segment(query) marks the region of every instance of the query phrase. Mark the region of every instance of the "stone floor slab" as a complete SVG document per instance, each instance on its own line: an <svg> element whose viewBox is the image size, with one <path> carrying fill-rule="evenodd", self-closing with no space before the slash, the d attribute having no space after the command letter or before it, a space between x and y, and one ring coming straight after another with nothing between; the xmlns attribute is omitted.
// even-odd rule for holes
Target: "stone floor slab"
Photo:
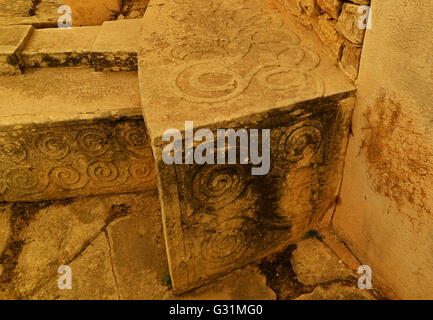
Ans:
<svg viewBox="0 0 433 320"><path fill-rule="evenodd" d="M173 1L160 0L150 3L143 21L143 39L139 62L139 74L144 116L150 135L158 178L171 275L175 291L179 293L203 284L219 275L247 264L298 240L309 230L322 223L329 223L328 211L334 206L341 178L347 136L353 103L354 85L338 68L321 45L316 35L274 11L271 1L241 0L232 1L224 0L198 1ZM166 165L162 160L162 151L167 144L161 139L167 129L179 129L184 136L186 121L194 121L194 128L208 128L215 134L216 129L270 129L271 168L269 174L264 176L251 176L252 165Z"/></svg>
<svg viewBox="0 0 433 320"><path fill-rule="evenodd" d="M47 285L40 290L32 299L43 300L115 300L119 298L117 290L116 280L112 268L110 254L110 249L107 237L105 233L101 233L81 254L76 260L69 264L72 274L72 289L66 289L60 290L57 282L60 275L51 279Z"/></svg>
<svg viewBox="0 0 433 320"><path fill-rule="evenodd" d="M325 282L354 278L354 274L336 255L332 250L319 240L315 239L307 239L297 243L297 247L292 256L291 261L293 269L297 275L297 279L302 283L306 285L316 285Z"/></svg>

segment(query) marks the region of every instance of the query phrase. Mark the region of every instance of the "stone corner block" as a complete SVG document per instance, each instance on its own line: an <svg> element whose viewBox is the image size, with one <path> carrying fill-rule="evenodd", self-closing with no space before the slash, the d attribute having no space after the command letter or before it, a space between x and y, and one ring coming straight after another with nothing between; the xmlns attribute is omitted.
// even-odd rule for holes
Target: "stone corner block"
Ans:
<svg viewBox="0 0 433 320"><path fill-rule="evenodd" d="M21 74L23 70L23 63L20 56L20 52L23 48L28 40L31 36L33 32L33 27L31 26L17 25L19 26L0 26L0 74Z"/></svg>

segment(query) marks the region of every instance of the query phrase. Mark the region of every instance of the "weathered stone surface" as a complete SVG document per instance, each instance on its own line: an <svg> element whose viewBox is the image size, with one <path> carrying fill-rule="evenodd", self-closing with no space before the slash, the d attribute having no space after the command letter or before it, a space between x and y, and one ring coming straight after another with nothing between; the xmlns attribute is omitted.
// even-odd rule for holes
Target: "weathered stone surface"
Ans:
<svg viewBox="0 0 433 320"><path fill-rule="evenodd" d="M62 15L58 13L58 11L59 7L63 5L64 1L62 0L40 0L36 7L35 13L39 19L46 21L48 23L52 23L57 25L57 22L60 16Z"/></svg>
<svg viewBox="0 0 433 320"><path fill-rule="evenodd" d="M70 6L72 10L72 14L73 26L84 26L101 25L105 21L110 20L116 13L120 11L121 4L122 0L101 0L97 1L91 0L63 0L64 4Z"/></svg>
<svg viewBox="0 0 433 320"><path fill-rule="evenodd" d="M337 21L331 18L331 16L325 13L325 14L319 16L317 25L314 25L314 29L325 46L328 47L331 53L337 60L340 59L342 53L343 47L345 40L337 30Z"/></svg>
<svg viewBox="0 0 433 320"><path fill-rule="evenodd" d="M139 42L136 40L140 38L142 24L140 20L123 20L121 21L110 21L103 24L96 40L92 48L92 62L97 70L102 70L106 69L113 70L125 70L123 71L137 70L137 54Z"/></svg>
<svg viewBox="0 0 433 320"><path fill-rule="evenodd" d="M70 29L52 28L36 30L21 54L23 60L26 67L56 67L65 66L92 65L91 56L91 49L101 28L99 27L83 27Z"/></svg>
<svg viewBox="0 0 433 320"><path fill-rule="evenodd" d="M291 261L293 269L297 275L298 280L305 285L316 285L325 282L336 280L346 279L354 276L353 272L337 257L333 251L320 241L316 239L307 239L297 243L297 247L293 254Z"/></svg>
<svg viewBox="0 0 433 320"><path fill-rule="evenodd" d="M319 15L320 11L320 7L317 4L316 0L300 0L300 5L301 7L305 12L308 16L315 16Z"/></svg>
<svg viewBox="0 0 433 320"><path fill-rule="evenodd" d="M30 296L41 295L46 299L53 299L58 294L57 281L58 277L57 270L60 265L68 265L72 267L74 278L74 265L84 255L88 255L84 261L94 260L104 265L100 275L96 275L92 272L86 275L85 262L76 271L80 275L79 283L81 287L86 280L100 289L93 289L88 286L71 293L75 299L82 293L84 298L95 294L94 298L103 299L108 293L111 297L110 291L104 292L104 278L115 276L113 266L119 253L119 247L111 247L109 242L105 243L105 235L109 236L107 230L112 223L116 224L117 220L128 219L128 215L135 217L142 215L147 218L152 218L157 211L156 190L145 194L127 194L84 198L66 201L57 201L34 213L29 217L26 204L17 206L17 216L26 216L28 220L24 225L22 230L15 234L16 241L24 241L24 245L18 257L18 264L14 271L13 283L20 296L25 298ZM137 253L132 252L126 248L128 259L136 262L127 265L132 268L127 270L121 269L119 287L124 285L123 279L129 277L129 273L137 271L143 263L133 258ZM144 226L138 225L131 231L132 235L128 240L133 239L133 235L140 237L147 232L153 234L149 224ZM165 253L155 250L151 251L161 255L155 259L165 259ZM96 242L103 242L102 246L93 242L104 233L104 240L96 240ZM146 244L152 249L157 245L151 242ZM135 274L137 281L144 279L139 274ZM107 255L107 247L112 249L112 255ZM145 221L134 219L132 224ZM131 247L140 243L127 243ZM96 248L91 250L89 244L93 244ZM105 268L106 264L110 265L109 269ZM126 244L121 240L119 245ZM124 237L130 231L125 231ZM161 267L156 263L155 268ZM148 298L153 297L149 293Z"/></svg>
<svg viewBox="0 0 433 320"><path fill-rule="evenodd" d="M130 209L129 216L113 223L107 228L112 250L112 261L117 283L120 299L163 299L167 294L167 287L161 282L167 269L167 260L157 192L152 193L149 192L136 198L136 202Z"/></svg>
<svg viewBox="0 0 433 320"><path fill-rule="evenodd" d="M361 264L359 261L348 248L345 244L335 233L331 225L326 228L320 230L320 234L323 238L322 240L328 247L332 249L339 258L343 260L343 261L352 271L357 272L359 267Z"/></svg>
<svg viewBox="0 0 433 320"><path fill-rule="evenodd" d="M234 271L227 275L193 291L187 293L181 296L166 296L165 299L196 300L276 300L276 293L266 285L266 277L260 273L260 270L256 267L258 266L248 265L246 267Z"/></svg>
<svg viewBox="0 0 433 320"><path fill-rule="evenodd" d="M433 13L433 1L423 1L416 4L390 0L372 1L373 27L366 32L358 80L357 106L353 118L353 135L349 144L341 195L341 203L337 207L333 222L336 231L362 263L371 266L373 279L373 288L379 288L388 298L409 299L433 299L433 121L433 60L431 20Z"/></svg>
<svg viewBox="0 0 433 320"><path fill-rule="evenodd" d="M320 223L328 210L334 206L341 173L342 159L352 105L339 103L352 95L353 85L336 66L315 35L286 17L269 10L270 3L261 1L208 1L205 6L202 1L161 1L150 4L144 20L143 49L140 58L140 82L146 122L149 129L159 180L159 187L170 268L175 292L179 293L200 285L219 275L240 267L302 237L307 230ZM165 165L162 160L162 135L166 129L176 128L184 132L185 120L192 120L196 128L265 128L271 129L271 172L265 176L251 176L251 165Z"/></svg>
<svg viewBox="0 0 433 320"><path fill-rule="evenodd" d="M32 299L45 300L51 300L55 299L62 300L113 300L119 298L117 290L116 280L112 269L110 248L107 237L105 233L100 233L98 237L82 252L78 258L69 264L72 272L72 290L66 289L60 290L57 283L60 274L50 280Z"/></svg>
<svg viewBox="0 0 433 320"><path fill-rule="evenodd" d="M334 283L325 287L319 286L312 292L308 294L305 294L297 298L296 300L374 300L374 297L366 290L362 290L352 286L345 285L340 283Z"/></svg>
<svg viewBox="0 0 433 320"><path fill-rule="evenodd" d="M358 11L359 5L349 3L345 3L342 8L342 11L339 17L338 22L338 29L345 37L347 39L354 44L361 45L363 41L365 30L358 27L358 21L360 17Z"/></svg>
<svg viewBox="0 0 433 320"><path fill-rule="evenodd" d="M339 15L340 14L343 2L342 0L317 0L317 2L321 9L330 15L335 19L338 19Z"/></svg>
<svg viewBox="0 0 433 320"><path fill-rule="evenodd" d="M300 0L279 0L279 1L284 7L287 10L294 15L298 17L303 13L303 10L300 3Z"/></svg>
<svg viewBox="0 0 433 320"><path fill-rule="evenodd" d="M11 233L10 222L11 211L8 205L2 205L0 208L0 256L7 244L9 237Z"/></svg>
<svg viewBox="0 0 433 320"><path fill-rule="evenodd" d="M5 74L18 74L22 73L23 67L23 63L20 56L20 52L33 32L33 27L29 26L0 26L0 75Z"/></svg>
<svg viewBox="0 0 433 320"><path fill-rule="evenodd" d="M21 16L29 16L32 12L34 8L32 0L16 0L12 1L8 0L0 0L0 17Z"/></svg>
<svg viewBox="0 0 433 320"><path fill-rule="evenodd" d="M345 44L343 51L341 62L342 67L351 78L352 80L356 80L358 75L358 72L362 49L361 48L354 45L348 41L346 41Z"/></svg>
<svg viewBox="0 0 433 320"><path fill-rule="evenodd" d="M106 207L103 201L91 198L83 201L76 201L68 205L63 206L59 204L51 206L38 212L35 218L24 231L20 236L26 243L23 248L18 260L18 264L15 271L17 275L16 283L16 287L22 296L27 296L31 294L45 282L54 276L61 265L68 264L88 243L93 241L105 225L110 213L109 208Z"/></svg>

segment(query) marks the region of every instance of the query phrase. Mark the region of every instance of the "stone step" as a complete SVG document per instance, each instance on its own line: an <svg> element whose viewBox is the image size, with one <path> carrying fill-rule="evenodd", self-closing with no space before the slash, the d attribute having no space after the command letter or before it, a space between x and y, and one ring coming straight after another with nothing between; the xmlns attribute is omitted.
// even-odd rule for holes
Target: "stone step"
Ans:
<svg viewBox="0 0 433 320"><path fill-rule="evenodd" d="M141 191L155 188L155 176L151 150L141 114L137 72L95 72L87 68L45 68L43 69L28 69L24 75L0 77L0 202L36 201L69 198L84 195L110 194Z"/></svg>
<svg viewBox="0 0 433 320"><path fill-rule="evenodd" d="M139 56L139 76L144 118L148 129L155 160L170 270L175 293L182 293L278 250L287 244L296 242L309 230L328 224L337 200L350 121L354 100L354 85L336 65L315 34L274 10L273 0L179 0L157 0L150 3L143 22L142 46ZM193 121L195 129L206 128L215 134L216 129L270 129L270 173L262 176L252 176L252 164L165 164L162 159L163 149L169 144L161 139L168 128L182 131L183 157L187 154L185 147L185 121Z"/></svg>
<svg viewBox="0 0 433 320"><path fill-rule="evenodd" d="M141 30L141 21L137 19L105 22L102 26L63 28L34 29L30 26L0 26L0 60L0 74L21 74L24 68L47 67L85 66L93 67L98 71L106 70L121 71L137 71L137 43Z"/></svg>

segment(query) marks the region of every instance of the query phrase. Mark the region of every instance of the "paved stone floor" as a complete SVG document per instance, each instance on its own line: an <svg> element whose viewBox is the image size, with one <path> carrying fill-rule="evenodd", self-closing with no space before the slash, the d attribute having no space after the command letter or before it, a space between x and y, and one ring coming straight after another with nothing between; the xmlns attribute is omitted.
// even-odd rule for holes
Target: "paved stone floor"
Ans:
<svg viewBox="0 0 433 320"><path fill-rule="evenodd" d="M316 239L308 239L288 248L284 252L255 264L249 265L182 296L175 296L171 290L167 264L157 190L144 193L112 195L34 203L2 204L0 210L0 299L7 299L372 299L376 296L357 288L355 276L326 245ZM72 289L59 290L57 268L67 264L72 270Z"/></svg>

